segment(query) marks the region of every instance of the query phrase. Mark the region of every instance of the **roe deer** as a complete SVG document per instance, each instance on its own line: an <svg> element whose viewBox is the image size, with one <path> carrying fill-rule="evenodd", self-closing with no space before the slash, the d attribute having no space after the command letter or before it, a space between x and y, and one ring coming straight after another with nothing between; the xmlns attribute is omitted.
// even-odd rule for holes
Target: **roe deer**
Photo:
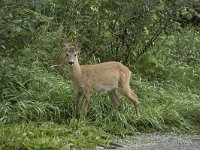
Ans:
<svg viewBox="0 0 200 150"><path fill-rule="evenodd" d="M81 116L86 117L89 100L94 90L95 91L104 91L108 92L108 94L113 104L112 109L116 111L120 104L120 100L116 92L116 90L118 90L124 95L130 99L133 103L135 107L136 113L136 115L140 115L139 108L139 102L137 97L135 93L133 92L132 91L130 87L129 82L131 75L131 71L125 66L122 63L113 61L98 64L92 65L81 65L79 64L77 55L80 51L82 46L80 45L82 44L75 43L77 44L68 45L62 41L61 46L65 51L72 80L73 84L77 91L76 102L76 114L80 115L80 105L79 101L82 96L83 96L84 101L83 102L83 106L81 112Z"/></svg>

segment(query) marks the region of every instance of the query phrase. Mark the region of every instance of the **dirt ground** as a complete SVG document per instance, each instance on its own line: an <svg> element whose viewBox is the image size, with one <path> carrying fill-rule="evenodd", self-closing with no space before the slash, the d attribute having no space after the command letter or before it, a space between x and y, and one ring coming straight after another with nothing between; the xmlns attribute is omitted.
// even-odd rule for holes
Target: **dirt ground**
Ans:
<svg viewBox="0 0 200 150"><path fill-rule="evenodd" d="M115 150L200 150L200 135L191 135L187 134L181 135L176 135L168 133L137 133L136 136L136 140L130 141L125 141L118 143L121 145L123 145L123 147L119 147Z"/></svg>

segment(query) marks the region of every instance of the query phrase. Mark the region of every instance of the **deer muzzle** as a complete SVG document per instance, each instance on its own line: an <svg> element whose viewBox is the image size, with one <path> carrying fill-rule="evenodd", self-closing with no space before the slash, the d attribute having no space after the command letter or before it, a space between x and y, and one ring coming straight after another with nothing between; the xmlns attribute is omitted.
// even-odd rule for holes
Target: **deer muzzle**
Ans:
<svg viewBox="0 0 200 150"><path fill-rule="evenodd" d="M74 63L74 61L70 60L67 62L71 65L75 64Z"/></svg>

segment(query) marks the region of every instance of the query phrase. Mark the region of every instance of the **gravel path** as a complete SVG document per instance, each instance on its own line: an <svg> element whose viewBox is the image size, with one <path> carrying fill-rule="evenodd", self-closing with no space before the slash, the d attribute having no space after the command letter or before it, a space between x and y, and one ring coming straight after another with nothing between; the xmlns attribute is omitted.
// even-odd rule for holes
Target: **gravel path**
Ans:
<svg viewBox="0 0 200 150"><path fill-rule="evenodd" d="M200 135L175 135L168 133L137 133L136 136L136 140L130 141L123 141L123 143L120 142L119 144L124 146L116 149L117 150L200 150Z"/></svg>

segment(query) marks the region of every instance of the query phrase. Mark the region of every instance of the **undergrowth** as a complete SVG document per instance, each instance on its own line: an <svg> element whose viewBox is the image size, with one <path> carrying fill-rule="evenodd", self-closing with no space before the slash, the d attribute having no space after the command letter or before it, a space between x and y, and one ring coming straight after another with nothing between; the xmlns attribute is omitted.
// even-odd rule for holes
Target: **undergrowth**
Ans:
<svg viewBox="0 0 200 150"><path fill-rule="evenodd" d="M96 93L92 96L88 112L87 121L75 120L74 102L75 91L71 85L65 61L59 48L55 48L53 53L49 54L47 50L39 51L39 49L30 45L18 52L21 55L17 55L12 58L6 57L1 57L1 80L0 87L1 91L0 106L1 143L0 148L5 149L68 149L71 147L82 147L93 148L98 146L103 147L112 147L117 145L116 138L125 138L137 131L144 132L161 131L165 132L190 133L199 133L200 116L200 99L198 87L199 73L198 64L196 64L196 68L186 65L178 63L166 66L165 74L161 74L163 66L168 59L158 62L154 59L148 58L148 54L144 56L151 60L147 60L155 65L155 69L162 67L156 72L146 69L145 75L156 73L159 78L152 79L146 78L140 74L140 66L136 64L136 74L134 72L130 83L132 88L138 96L141 103L141 117L135 116L133 104L126 98L120 95L121 103L118 111L111 113L112 104L107 94L103 93ZM95 56L89 63L97 63ZM59 36L55 39L49 39L50 41L59 40ZM154 57L161 57L162 53L161 54Z"/></svg>
<svg viewBox="0 0 200 150"><path fill-rule="evenodd" d="M110 3L106 1L59 1L55 0L45 1L8 1L2 0L0 4L1 17L0 26L1 35L0 40L0 149L60 149L105 147L110 148L118 146L117 138L134 138L134 132L150 132L155 131L185 133L200 133L200 46L199 27L185 26L175 18L170 18L176 16L193 15L197 13L183 7L183 12L177 8L172 8L179 11L170 10L172 5L168 5L168 1L162 1L158 3L153 1L133 1ZM133 104L125 97L120 95L121 104L118 111L111 112L112 104L107 94L103 93L96 93L92 96L86 121L75 119L74 103L75 91L72 87L64 56L59 44L63 37L67 37L69 42L82 42L83 50L79 60L83 64L94 64L108 60L118 60L127 65L133 73L130 83L132 88L139 97L141 112L141 116L135 116ZM120 6L129 11L119 11ZM113 21L118 14L119 18ZM145 8L141 7L145 3Z"/></svg>
<svg viewBox="0 0 200 150"><path fill-rule="evenodd" d="M73 118L69 123L59 125L52 122L40 123L26 123L16 124L15 126L11 125L4 126L0 128L0 148L5 150L16 149L54 149L65 150L75 148L92 148L97 146L101 147L105 146L109 146L111 147L114 142L115 138L114 136L96 128L93 126L87 124L89 123L79 122Z"/></svg>
<svg viewBox="0 0 200 150"><path fill-rule="evenodd" d="M131 102L126 97L121 97L121 105L118 111L111 113L111 102L106 94L102 93L95 93L92 98L89 108L88 116L86 121L74 119L73 96L67 97L68 96L66 92L62 93L62 84L58 86L61 90L56 94L61 96L60 97L51 102L51 97L45 101L41 101L22 99L13 104L9 102L1 104L1 124L0 133L1 140L0 148L5 149L68 149L71 147L92 148L97 147L102 147L113 148L120 145L116 142L118 138L128 138L128 135L134 135L135 131L148 132L157 131L183 133L197 133L199 132L198 128L200 120L199 118L200 110L199 96L179 85L172 85L172 83L164 83L144 81L139 79L137 80L132 80L131 84L140 98L141 104L141 111L142 115L140 117L133 115L134 108ZM63 91L70 90L72 88L64 88ZM53 90L49 89L49 96L52 91ZM55 82L51 78L50 83ZM64 100L60 100L63 96ZM60 77L56 76L57 80Z"/></svg>

